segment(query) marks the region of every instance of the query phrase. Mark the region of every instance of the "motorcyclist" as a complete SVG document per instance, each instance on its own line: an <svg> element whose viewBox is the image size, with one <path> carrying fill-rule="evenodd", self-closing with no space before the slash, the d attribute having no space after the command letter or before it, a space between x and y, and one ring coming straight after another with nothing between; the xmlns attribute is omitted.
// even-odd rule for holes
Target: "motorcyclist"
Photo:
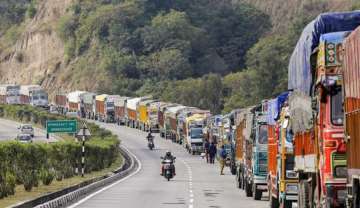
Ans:
<svg viewBox="0 0 360 208"><path fill-rule="evenodd" d="M174 162L175 158L171 153L170 151L166 151L165 155L162 159L161 174L162 175L164 175L164 166L163 162L166 160L171 160L172 165L171 166L173 170L174 175L176 175Z"/></svg>
<svg viewBox="0 0 360 208"><path fill-rule="evenodd" d="M150 140L153 139L153 137L151 133L151 131L150 131L147 136L146 139L147 137L148 142L152 141Z"/></svg>

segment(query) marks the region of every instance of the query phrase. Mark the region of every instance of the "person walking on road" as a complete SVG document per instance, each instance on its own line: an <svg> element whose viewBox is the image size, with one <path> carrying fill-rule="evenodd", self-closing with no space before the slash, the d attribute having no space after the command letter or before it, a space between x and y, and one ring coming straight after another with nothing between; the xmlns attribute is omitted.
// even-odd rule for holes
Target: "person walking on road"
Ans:
<svg viewBox="0 0 360 208"><path fill-rule="evenodd" d="M208 162L209 164L209 150L210 144L208 140L205 140L204 147L205 155L207 164Z"/></svg>
<svg viewBox="0 0 360 208"><path fill-rule="evenodd" d="M220 161L219 159L220 163L220 175L224 175L223 171L224 169L225 164L225 160L227 155L224 145L222 145L219 154L220 152Z"/></svg>
<svg viewBox="0 0 360 208"><path fill-rule="evenodd" d="M217 149L214 143L212 141L209 147L209 151L210 163L213 164L214 164L215 157L217 152Z"/></svg>

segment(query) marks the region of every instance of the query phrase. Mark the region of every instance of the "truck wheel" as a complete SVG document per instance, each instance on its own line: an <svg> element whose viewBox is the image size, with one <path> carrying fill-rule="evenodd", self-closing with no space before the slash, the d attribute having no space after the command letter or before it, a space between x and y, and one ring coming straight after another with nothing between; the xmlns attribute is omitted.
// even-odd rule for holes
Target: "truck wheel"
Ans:
<svg viewBox="0 0 360 208"><path fill-rule="evenodd" d="M242 182L240 173L237 171L236 176L237 174L236 181L237 188L241 189L242 185Z"/></svg>
<svg viewBox="0 0 360 208"><path fill-rule="evenodd" d="M233 163L230 167L230 172L231 170L232 175L236 175L236 167Z"/></svg>
<svg viewBox="0 0 360 208"><path fill-rule="evenodd" d="M283 203L283 204L284 205L279 207L288 208L292 208L292 201L287 200L285 199Z"/></svg>
<svg viewBox="0 0 360 208"><path fill-rule="evenodd" d="M262 191L257 189L255 183L253 186L253 199L256 200L261 200L262 195Z"/></svg>
<svg viewBox="0 0 360 208"><path fill-rule="evenodd" d="M252 188L248 183L246 180L246 178L244 182L245 184L245 188L246 196L248 197L252 197L253 193L252 192Z"/></svg>

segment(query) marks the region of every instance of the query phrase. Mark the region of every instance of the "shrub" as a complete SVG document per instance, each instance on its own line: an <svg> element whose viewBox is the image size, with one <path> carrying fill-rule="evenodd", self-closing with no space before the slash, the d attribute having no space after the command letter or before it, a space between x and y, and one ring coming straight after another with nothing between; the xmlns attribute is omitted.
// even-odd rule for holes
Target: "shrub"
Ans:
<svg viewBox="0 0 360 208"><path fill-rule="evenodd" d="M81 167L81 143L73 141L61 141L54 143L38 143L24 144L12 141L0 142L0 198L13 194L15 189L15 184L23 184L25 191L31 191L33 187L39 186L39 180L45 185L49 185L55 179L60 180L74 176L76 168ZM88 126L94 136L86 143L86 156L85 165L87 173L108 167L115 161L118 156L118 147L120 143L118 139L107 130L98 127L97 125L89 123ZM0 105L0 116L24 122L32 122L41 125L45 127L47 120L62 120L67 118L61 116L48 114L46 111L27 106L16 106Z"/></svg>

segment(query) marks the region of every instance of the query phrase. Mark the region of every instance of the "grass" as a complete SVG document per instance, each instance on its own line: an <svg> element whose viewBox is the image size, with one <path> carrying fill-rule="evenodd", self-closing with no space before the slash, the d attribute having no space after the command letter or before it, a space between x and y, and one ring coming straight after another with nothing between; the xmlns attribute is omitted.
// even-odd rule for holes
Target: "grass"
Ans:
<svg viewBox="0 0 360 208"><path fill-rule="evenodd" d="M119 156L115 162L108 168L88 174L87 173L83 179L81 176L77 176L59 181L54 180L49 186L41 185L40 183L38 187L34 187L31 192L25 192L23 185L18 185L15 191L15 195L7 197L3 199L0 199L0 207L8 207L19 203L25 201L39 197L46 194L61 190L68 187L78 184L89 179L105 175L106 174L119 168L123 161L123 157Z"/></svg>

